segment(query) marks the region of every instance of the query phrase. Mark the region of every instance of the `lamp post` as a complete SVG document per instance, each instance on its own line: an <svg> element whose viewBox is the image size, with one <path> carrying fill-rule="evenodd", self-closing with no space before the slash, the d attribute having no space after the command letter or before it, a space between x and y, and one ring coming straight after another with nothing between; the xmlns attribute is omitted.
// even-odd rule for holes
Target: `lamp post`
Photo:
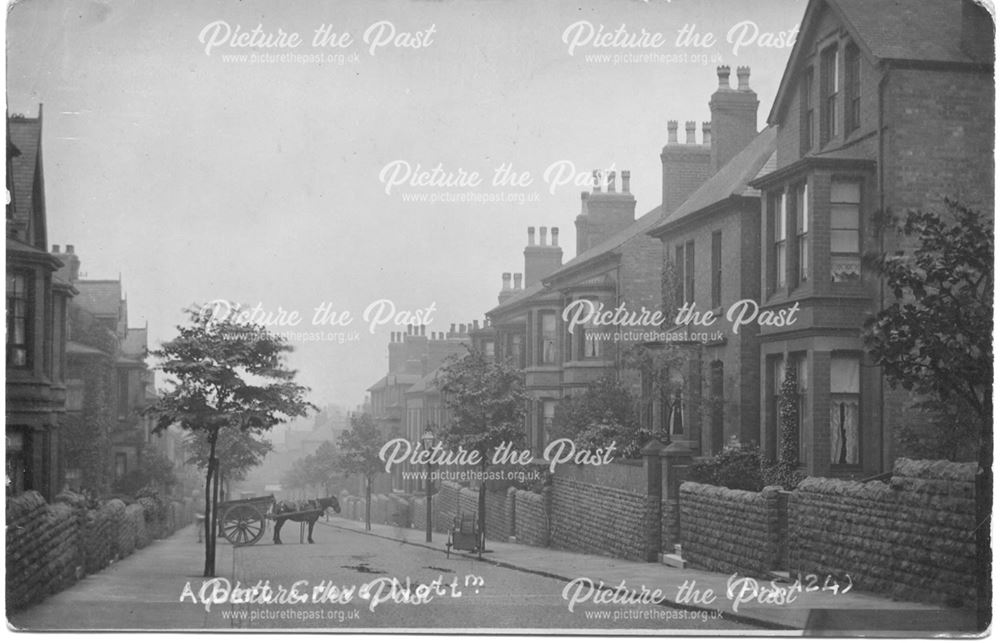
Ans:
<svg viewBox="0 0 1000 643"><path fill-rule="evenodd" d="M428 458L425 486L426 522L426 542L431 544L432 540L432 477L431 479L432 465ZM429 424L427 428L421 437L421 443L426 450L430 451L434 445L435 437Z"/></svg>

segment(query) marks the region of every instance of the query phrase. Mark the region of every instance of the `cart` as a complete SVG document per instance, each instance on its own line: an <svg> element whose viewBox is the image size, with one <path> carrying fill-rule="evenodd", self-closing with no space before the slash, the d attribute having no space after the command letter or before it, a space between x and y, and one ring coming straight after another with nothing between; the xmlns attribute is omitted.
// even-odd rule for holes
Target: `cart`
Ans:
<svg viewBox="0 0 1000 643"><path fill-rule="evenodd" d="M248 546L257 543L265 533L269 511L274 503L274 495L266 496L219 502L216 509L219 520L219 533L235 546Z"/></svg>
<svg viewBox="0 0 1000 643"><path fill-rule="evenodd" d="M449 533L448 540L446 544L446 556L450 559L450 553L452 549L468 551L473 553L479 551L480 539L480 533L478 525L478 515L474 513L470 515L463 512L454 518L453 527Z"/></svg>

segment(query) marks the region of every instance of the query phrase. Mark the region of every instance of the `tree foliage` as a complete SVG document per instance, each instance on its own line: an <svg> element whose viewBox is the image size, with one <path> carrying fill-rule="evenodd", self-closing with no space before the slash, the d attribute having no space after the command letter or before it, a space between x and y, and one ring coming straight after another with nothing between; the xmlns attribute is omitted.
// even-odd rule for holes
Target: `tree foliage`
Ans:
<svg viewBox="0 0 1000 643"><path fill-rule="evenodd" d="M509 442L516 448L523 444L525 411L528 399L523 389L522 373L507 362L496 361L476 349L462 355L453 355L447 359L435 379L435 384L442 393L445 404L450 414L450 422L443 427L439 437L450 447L461 447L480 454L484 463L491 457L492 451L502 443Z"/></svg>
<svg viewBox="0 0 1000 643"><path fill-rule="evenodd" d="M161 432L175 424L194 434L203 434L208 446L206 474L206 549L205 576L215 576L215 498L218 492L216 451L220 434L225 429L257 436L281 422L305 415L313 406L304 399L308 389L295 382L296 372L286 366L285 357L293 348L264 327L241 319L239 305L229 305L227 309L233 314L217 315L218 309L206 306L189 309L189 324L177 327L178 335L151 354L160 360L159 369L171 377L172 388L161 396L146 412L155 418L154 432Z"/></svg>
<svg viewBox="0 0 1000 643"><path fill-rule="evenodd" d="M941 402L967 408L984 430L992 426L993 228L992 219L954 202L947 202L952 216L947 218L928 212L910 212L898 229L902 234L916 238L917 246L911 253L900 251L890 255L868 259L882 275L895 301L868 320L864 335L866 346L892 386L906 389Z"/></svg>
<svg viewBox="0 0 1000 643"><path fill-rule="evenodd" d="M293 464L292 468L285 472L282 478L282 485L287 488L302 488L312 485L326 485L340 468L341 453L331 441L324 441L315 452L297 460Z"/></svg>
<svg viewBox="0 0 1000 643"><path fill-rule="evenodd" d="M579 448L591 450L606 447L614 441L617 454L625 458L639 458L641 448L650 440L651 434L640 426L635 399L629 390L612 374L590 384L586 391L573 397L565 398L558 404L553 424L553 438L571 438Z"/></svg>
<svg viewBox="0 0 1000 643"><path fill-rule="evenodd" d="M216 446L216 457L218 458L220 475L226 480L232 482L243 480L249 471L262 463L265 457L273 448L271 441L257 434L241 431L231 426L226 426L219 430ZM186 441L190 454L186 462L203 471L207 469L210 449L208 433L204 432L197 432L189 435Z"/></svg>
<svg viewBox="0 0 1000 643"><path fill-rule="evenodd" d="M384 443L382 436L369 413L350 417L350 428L341 434L338 443L340 450L336 463L346 474L361 474L365 480L366 506L366 529L371 530L371 498L372 482L375 475L383 468L384 464L379 457L379 453Z"/></svg>

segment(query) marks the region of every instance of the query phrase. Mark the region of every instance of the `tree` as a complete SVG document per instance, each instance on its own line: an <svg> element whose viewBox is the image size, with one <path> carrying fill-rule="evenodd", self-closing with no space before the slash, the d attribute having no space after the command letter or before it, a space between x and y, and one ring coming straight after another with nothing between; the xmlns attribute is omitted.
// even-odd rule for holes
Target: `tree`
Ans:
<svg viewBox="0 0 1000 643"><path fill-rule="evenodd" d="M140 490L146 487L151 487L162 493L169 493L171 487L177 483L177 478L174 472L174 465L169 459L156 451L144 450L138 467L129 471L114 483L113 488L115 492L137 497Z"/></svg>
<svg viewBox="0 0 1000 643"><path fill-rule="evenodd" d="M898 228L902 234L916 237L917 245L911 254L900 251L893 255L867 258L881 274L896 301L869 319L864 332L865 345L893 388L902 387L926 399L939 413L950 411L952 422L962 422L964 416L973 418L980 432L979 465L976 488L977 548L982 561L988 559L992 498L993 265L994 261L992 212L989 217L950 200L946 202L951 215L947 219L930 212L910 212ZM981 627L985 628L991 608L989 573L979 573L977 592Z"/></svg>
<svg viewBox="0 0 1000 643"><path fill-rule="evenodd" d="M625 458L639 458L641 448L650 440L651 434L640 426L635 399L628 389L612 374L591 383L586 391L576 396L563 399L557 407L553 425L553 438L573 438L578 448L590 450L606 448L612 442L616 443L618 453Z"/></svg>
<svg viewBox="0 0 1000 643"><path fill-rule="evenodd" d="M916 237L918 245L911 254L899 251L892 255L870 258L869 262L883 275L886 285L896 300L866 322L864 341L877 366L881 366L889 384L946 403L955 403L967 407L985 433L992 428L993 226L991 221L977 212L950 201L948 206L954 214L954 222L949 222L935 213L911 212L899 228L903 234Z"/></svg>
<svg viewBox="0 0 1000 643"><path fill-rule="evenodd" d="M208 446L206 466L205 577L215 576L215 535L219 464L217 449L220 433L228 427L239 432L258 436L284 420L306 415L311 406L304 397L308 389L295 382L296 372L285 367L285 356L292 348L261 325L241 321L239 305L231 305L228 309L234 314L216 315L217 309L206 307L188 309L189 325L176 327L179 335L151 354L162 361L158 369L177 379L171 381L173 388L144 411L156 418L154 432L159 433L176 424L193 434L203 433Z"/></svg>
<svg viewBox="0 0 1000 643"><path fill-rule="evenodd" d="M341 455L336 446L331 441L325 441L318 446L315 452L297 460L293 464L292 468L285 472L282 478L282 485L288 488L302 488L312 485L320 485L326 488L335 470L339 468Z"/></svg>
<svg viewBox="0 0 1000 643"><path fill-rule="evenodd" d="M224 426L219 432L216 447L216 455L218 462L217 474L220 480L220 488L229 488L223 486L223 481L230 483L243 480L249 471L260 464L273 447L269 440L256 434L242 431L233 426ZM186 463L194 465L200 470L206 471L210 457L209 435L205 432L198 432L188 436L187 443L191 453Z"/></svg>
<svg viewBox="0 0 1000 643"><path fill-rule="evenodd" d="M450 423L443 427L442 441L448 446L454 448L460 447L478 454L483 474L495 449L505 441L517 448L523 443L525 410L528 400L523 388L521 371L506 361L497 361L478 350L471 350L463 356L453 355L446 360L435 379L435 384L441 392L446 407L450 413ZM485 547L486 505L485 475L479 486L478 512L481 554Z"/></svg>
<svg viewBox="0 0 1000 643"><path fill-rule="evenodd" d="M370 414L352 415L350 421L351 428L343 432L339 439L340 453L336 464L347 474L359 474L364 476L366 497L366 530L371 530L371 500L372 484L374 477L384 466L379 454L384 441Z"/></svg>

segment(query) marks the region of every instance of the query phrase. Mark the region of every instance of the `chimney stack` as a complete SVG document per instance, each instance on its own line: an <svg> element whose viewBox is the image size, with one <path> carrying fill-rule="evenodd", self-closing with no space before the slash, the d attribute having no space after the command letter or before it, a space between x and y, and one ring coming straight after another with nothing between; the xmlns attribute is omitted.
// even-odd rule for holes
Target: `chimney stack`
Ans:
<svg viewBox="0 0 1000 643"><path fill-rule="evenodd" d="M737 69L738 85L737 89L740 91L749 91L750 89L749 83L750 71L750 66L739 66Z"/></svg>
<svg viewBox="0 0 1000 643"><path fill-rule="evenodd" d="M962 0L961 17L960 50L977 62L993 63L995 55L995 35L993 19L988 9L982 4L973 0Z"/></svg>
<svg viewBox="0 0 1000 643"><path fill-rule="evenodd" d="M630 170L623 170L621 174L622 182L622 193L629 194L630 192Z"/></svg>
<svg viewBox="0 0 1000 643"><path fill-rule="evenodd" d="M756 93L749 86L750 67L742 66L737 68L738 82L738 90L733 90L728 87L729 68L724 66L718 68L720 87L712 96L709 104L711 112L711 173L715 173L748 145L757 134L757 111L759 104ZM724 88L721 81L725 75L726 80Z"/></svg>
<svg viewBox="0 0 1000 643"><path fill-rule="evenodd" d="M562 249L555 245L548 245L548 227L539 227L540 239L539 245L530 245L524 249L524 272L525 286L529 287L539 282L544 277L558 269L562 264Z"/></svg>
<svg viewBox="0 0 1000 643"><path fill-rule="evenodd" d="M74 245L70 244L65 246L65 252L60 252L60 245L53 245L52 250L52 254L57 256L64 265L58 269L56 275L60 278L71 283L74 283L79 280L80 259L75 255L75 249Z"/></svg>
<svg viewBox="0 0 1000 643"><path fill-rule="evenodd" d="M719 66L717 68L718 82L719 80L718 89L721 90L726 90L730 89L730 66Z"/></svg>

